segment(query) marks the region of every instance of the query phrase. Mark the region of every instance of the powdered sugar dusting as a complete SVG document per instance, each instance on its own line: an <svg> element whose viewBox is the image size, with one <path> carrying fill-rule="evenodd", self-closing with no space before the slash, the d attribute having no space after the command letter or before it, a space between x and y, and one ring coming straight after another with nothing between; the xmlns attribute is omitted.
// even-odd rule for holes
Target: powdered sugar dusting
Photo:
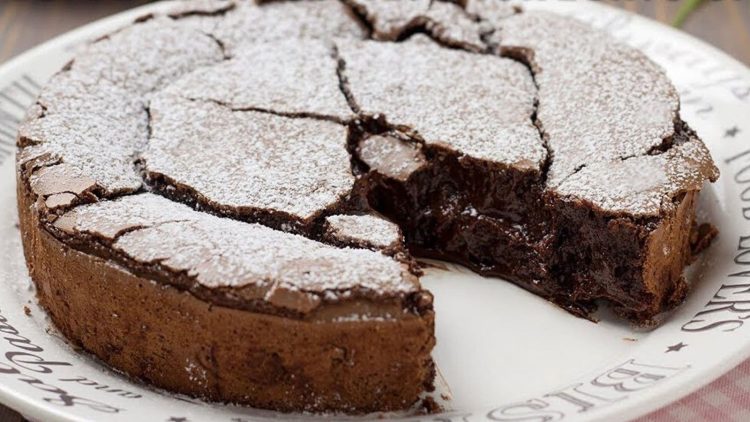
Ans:
<svg viewBox="0 0 750 422"><path fill-rule="evenodd" d="M481 31L478 24L458 5L452 2L423 0L344 0L366 19L373 30L372 37L377 40L396 40L407 34L415 28L419 28L429 33L437 39L449 45L460 45L476 51L484 50L484 45L480 38Z"/></svg>
<svg viewBox="0 0 750 422"><path fill-rule="evenodd" d="M337 316L332 321L339 322L352 322L375 321L392 321L397 319L390 314L380 315L372 315L355 313L353 314Z"/></svg>
<svg viewBox="0 0 750 422"><path fill-rule="evenodd" d="M526 55L534 70L539 92L538 118L544 130L554 157L548 176L548 185L555 186L581 166L618 160L624 157L642 155L673 134L679 103L676 91L662 70L638 51L618 43L610 37L573 19L543 12L526 12L503 19L495 36L503 52Z"/></svg>
<svg viewBox="0 0 750 422"><path fill-rule="evenodd" d="M486 48L480 37L482 30L479 24L470 18L468 14L455 3L447 1L433 1L426 15L427 20L426 27L428 31L438 40L448 45L462 46L470 50L481 51Z"/></svg>
<svg viewBox="0 0 750 422"><path fill-rule="evenodd" d="M236 6L236 2L233 0L193 0L188 2L180 2L169 10L167 14L172 17L179 18L188 15L207 15L218 14L230 10Z"/></svg>
<svg viewBox="0 0 750 422"><path fill-rule="evenodd" d="M109 195L136 190L141 186L141 180L133 169L133 154L146 143L148 135L145 101L149 93L162 87L175 77L192 69L222 59L221 51L214 41L199 32L179 27L167 18L134 25L92 44L76 57L70 68L53 77L43 91L38 101L44 111L33 116L20 127L20 135L24 143L38 144L37 148L58 157L68 165L94 180Z"/></svg>
<svg viewBox="0 0 750 422"><path fill-rule="evenodd" d="M208 373L206 369L201 365L189 359L186 359L186 363L185 370L188 374L188 378L191 382L200 386L204 388L208 388Z"/></svg>
<svg viewBox="0 0 750 422"><path fill-rule="evenodd" d="M398 0L343 0L348 4L367 20L369 24L373 29L373 38L379 40L396 40L402 32L419 18L424 16L427 12L430 6L431 0L412 0L408 1Z"/></svg>
<svg viewBox="0 0 750 422"><path fill-rule="evenodd" d="M179 22L164 18L155 18L144 23L127 28L91 45L84 54L77 56L72 69L78 77L92 83L103 79L111 82L134 94L148 97L148 93L161 89L178 77L198 67L205 66L223 59L223 53L215 40L192 28L180 26Z"/></svg>
<svg viewBox="0 0 750 422"><path fill-rule="evenodd" d="M44 116L28 120L20 126L19 135L24 142L33 143L37 154L48 154L58 157L72 168L78 169L78 173L87 176L111 193L132 191L141 186L141 178L133 171L132 156L137 146L145 144L147 137L147 115L140 99L132 97L126 90L106 81L91 85L79 79L70 71L54 76L38 100L47 110ZM55 183L55 179L48 182Z"/></svg>
<svg viewBox="0 0 750 422"><path fill-rule="evenodd" d="M29 177L30 188L38 195L45 197L62 193L70 193L76 195L80 195L91 189L95 186L95 181L85 175L82 171L77 168L64 163L46 166L42 167Z"/></svg>
<svg viewBox="0 0 750 422"><path fill-rule="evenodd" d="M466 13L476 17L488 24L491 25L490 30L504 19L517 13L517 9L510 2L493 0L464 0Z"/></svg>
<svg viewBox="0 0 750 422"><path fill-rule="evenodd" d="M386 295L399 294L419 290L419 285L404 265L378 252L362 249L336 248L296 235L274 230L261 225L244 223L195 211L188 207L151 194L142 194L123 197L114 201L86 205L69 212L65 217L70 223L68 231L99 235L114 241L113 248L142 263L159 261L160 265L175 271L186 271L202 285L209 288L254 286L265 289L281 288L291 291L322 293L327 290L343 290L360 288ZM123 233L122 227L132 228Z"/></svg>
<svg viewBox="0 0 750 422"><path fill-rule="evenodd" d="M352 113L339 87L339 81L336 73L337 61L333 58L333 46L323 41L307 40L288 40L278 42L250 45L237 52L232 59L210 67L203 67L173 83L166 91L194 99L214 100L235 108L251 108L269 110L282 113L299 114L305 113L338 118L344 120L351 117Z"/></svg>
<svg viewBox="0 0 750 422"><path fill-rule="evenodd" d="M403 240L400 230L396 224L373 215L334 215L326 218L327 230L328 234L335 239L344 242L352 242L378 248L384 248L393 247Z"/></svg>
<svg viewBox="0 0 750 422"><path fill-rule="evenodd" d="M713 180L718 176L718 172L714 166L705 166L711 159L708 151L700 140L692 139L689 141L675 146L663 154L639 156L620 161L595 163L580 170L559 185L557 191L560 195L586 200L611 213L625 213L638 216L656 216L672 206L672 198L679 192L690 190L699 190L706 180Z"/></svg>
<svg viewBox="0 0 750 422"><path fill-rule="evenodd" d="M110 240L114 240L123 233L136 228L144 228L165 223L171 221L186 221L193 218L195 211L186 206L175 204L160 196L149 194L133 195L110 201L103 201L96 204L80 206L68 212L55 221L55 228L71 233L79 232L92 234Z"/></svg>
<svg viewBox="0 0 750 422"><path fill-rule="evenodd" d="M164 14L172 19L179 20L179 26L192 28L200 31L206 34L213 34L219 22L223 20L227 14L232 12L241 0L192 0L188 1L179 1L168 10Z"/></svg>
<svg viewBox="0 0 750 422"><path fill-rule="evenodd" d="M354 182L346 146L347 127L333 122L310 119L291 118L251 111L233 111L226 107L210 102L192 101L163 92L151 102L152 137L143 155L147 176L166 175L176 183L189 186L193 193L223 207L245 207L283 212L300 219L310 218L348 194Z"/></svg>
<svg viewBox="0 0 750 422"><path fill-rule="evenodd" d="M214 35L224 43L231 55L244 45L267 41L274 41L296 39L364 38L365 34L364 30L350 14L344 5L336 0L322 0L318 1L280 1L256 6L252 1L242 2L221 21L216 27Z"/></svg>
<svg viewBox="0 0 750 422"><path fill-rule="evenodd" d="M346 62L346 73L353 96L365 113L386 115L391 123L412 127L427 143L444 144L472 157L512 165L538 168L545 157L545 151L537 129L533 126L531 118L534 111L535 86L527 68L513 60L446 49L418 37L414 40L397 44L367 41L343 44L339 46L343 58Z"/></svg>

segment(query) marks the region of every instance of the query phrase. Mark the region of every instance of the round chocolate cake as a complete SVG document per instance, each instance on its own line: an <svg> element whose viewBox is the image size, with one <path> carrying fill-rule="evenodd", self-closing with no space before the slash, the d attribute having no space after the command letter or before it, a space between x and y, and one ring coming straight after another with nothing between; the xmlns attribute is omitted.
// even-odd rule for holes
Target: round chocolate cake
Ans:
<svg viewBox="0 0 750 422"><path fill-rule="evenodd" d="M431 294L420 286L417 257L437 258L465 265L482 274L501 277L586 318L603 302L625 320L644 326L681 302L689 289L681 273L716 232L710 225L695 223L696 199L705 182L719 176L705 145L680 118L678 94L661 69L638 52L571 18L521 10L493 0L322 0L266 2L187 1L168 13L147 16L88 45L47 84L20 129L18 139L18 204L26 259L40 302L68 340L130 376L169 390L209 399L285 411L340 411L358 413L409 408L433 382L434 317Z"/></svg>

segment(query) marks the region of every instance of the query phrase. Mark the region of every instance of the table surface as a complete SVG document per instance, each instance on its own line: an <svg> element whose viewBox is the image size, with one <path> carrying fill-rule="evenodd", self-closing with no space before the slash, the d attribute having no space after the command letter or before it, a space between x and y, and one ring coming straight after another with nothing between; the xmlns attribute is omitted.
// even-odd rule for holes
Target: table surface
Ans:
<svg viewBox="0 0 750 422"><path fill-rule="evenodd" d="M67 0L46 1L40 0L0 0L0 64L20 53L51 38L89 22L149 2L148 0L101 0L97 1ZM684 21L683 30L723 50L745 64L750 65L750 0L714 0L705 2ZM750 394L750 391L738 392L726 386L727 378L750 374L750 363L746 362L726 376L695 394L649 416L643 420L703 420L710 418L717 420L750 420L750 414L743 412L742 416L735 414L717 413L714 405L703 400L696 408L695 399L702 392L723 389L728 397L733 394ZM672 23L683 1L653 0L604 0L605 3L667 23ZM0 420L12 422L24 420L14 412L0 405Z"/></svg>

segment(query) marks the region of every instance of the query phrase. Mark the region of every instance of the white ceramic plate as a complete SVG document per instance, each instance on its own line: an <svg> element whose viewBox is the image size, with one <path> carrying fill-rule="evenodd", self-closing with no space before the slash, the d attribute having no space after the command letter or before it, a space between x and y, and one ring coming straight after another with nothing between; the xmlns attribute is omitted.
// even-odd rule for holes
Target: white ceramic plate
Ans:
<svg viewBox="0 0 750 422"><path fill-rule="evenodd" d="M647 332L636 330L603 314L598 325L575 317L510 284L480 277L452 265L450 271L434 270L423 281L435 295L438 345L433 353L443 378L439 390L449 397L444 414L415 418L422 420L524 420L528 421L587 420L623 421L650 412L705 385L750 356L750 297L750 74L748 69L724 54L691 37L651 21L593 3L569 2L530 2L527 7L553 9L588 21L641 49L664 67L682 93L682 115L706 141L721 169L723 177L702 195L701 217L717 224L721 232L719 239L688 272L694 288L687 301L657 329ZM13 155L16 126L28 104L32 102L41 84L71 57L75 46L130 22L135 17L165 6L157 4L130 11L76 30L32 50L0 68L0 230L0 277L6 288L0 290L0 400L34 420L183 421L243 421L279 418L314 418L314 415L286 415L246 408L209 404L147 388L107 369L93 359L75 352L61 339L34 300L33 287L26 273L17 225ZM405 418L409 415L393 414L385 417Z"/></svg>

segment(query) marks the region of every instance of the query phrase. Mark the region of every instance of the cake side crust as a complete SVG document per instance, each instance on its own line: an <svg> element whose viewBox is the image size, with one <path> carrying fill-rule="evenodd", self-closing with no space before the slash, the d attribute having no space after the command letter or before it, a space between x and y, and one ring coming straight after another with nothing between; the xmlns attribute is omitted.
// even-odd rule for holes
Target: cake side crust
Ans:
<svg viewBox="0 0 750 422"><path fill-rule="evenodd" d="M162 388L192 396L285 411L345 411L353 413L402 409L415 402L422 391L431 385L434 370L430 353L434 345L434 314L430 311L419 317L410 314L393 321L304 321L216 306L198 299L189 293L132 274L101 259L70 249L43 228L35 211L34 196L22 179L18 179L18 205L24 252L31 277L36 284L39 301L59 330L75 345L83 348L113 367L141 380Z"/></svg>

